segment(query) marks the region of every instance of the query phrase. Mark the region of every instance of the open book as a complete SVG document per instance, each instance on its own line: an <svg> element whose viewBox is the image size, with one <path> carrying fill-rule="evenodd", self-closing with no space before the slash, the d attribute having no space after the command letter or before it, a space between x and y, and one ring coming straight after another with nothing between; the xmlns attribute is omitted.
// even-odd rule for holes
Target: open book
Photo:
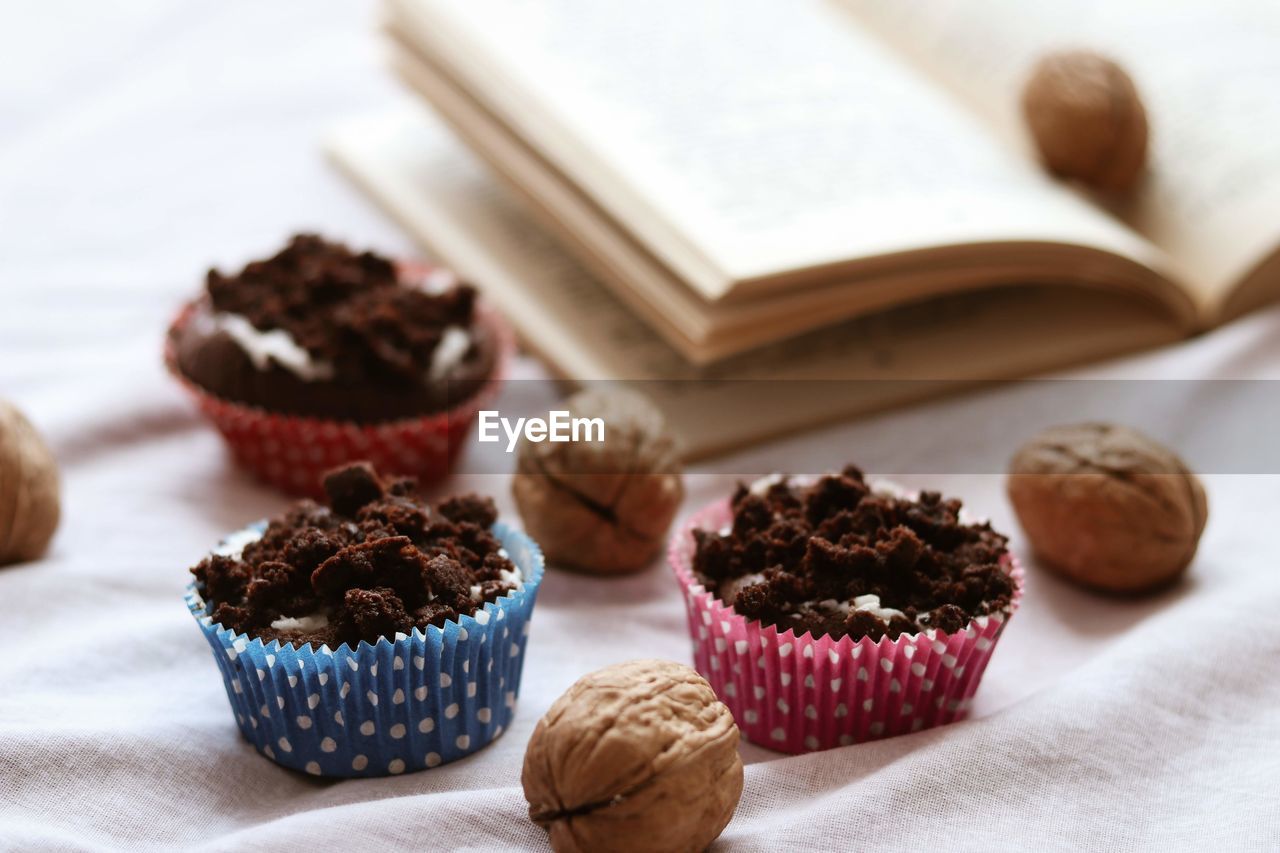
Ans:
<svg viewBox="0 0 1280 853"><path fill-rule="evenodd" d="M406 111L351 122L332 137L329 147L338 164L417 237L432 256L473 282L510 317L526 347L540 355L563 378L572 382L624 380L656 402L681 440L686 459L698 459L812 426L915 401L986 380L1013 377L1172 340L1168 323L1142 305L1106 292L1033 286L946 297L878 312L705 365L693 365L636 315L591 270L541 226L530 205L502 183L438 121L412 103Z"/></svg>
<svg viewBox="0 0 1280 853"><path fill-rule="evenodd" d="M1242 312L1280 292L1280 150L1267 147L1265 126L1280 128L1280 104L1270 97L1280 66L1262 33L1277 24L1232 16L1207 3L1162 19L1163 4L1071 4L1072 14L1011 2L856 2L852 0L652 0L643 4L603 4L589 0L387 0L396 69L506 182L505 189L425 115L411 113L346 129L333 143L337 160L440 256L503 302L530 344L572 378L682 379L845 378L928 381L846 391L858 399L833 400L830 389L766 410L730 382L717 400L704 382L697 406L681 409L694 455L926 393L928 382L1006 378L1168 340ZM1115 54L1135 76L1151 113L1155 164L1140 193L1113 210L1041 174L1016 116L1018 84L1036 55L1049 47L1082 45Z"/></svg>
<svg viewBox="0 0 1280 853"><path fill-rule="evenodd" d="M945 293L1029 282L1103 288L1158 303L1170 323L1186 331L1210 326L1280 292L1280 150L1267 141L1280 126L1280 53L1265 34L1280 26L1280 12L1221 3L1027 4L1016 0L875 2L867 0L658 0L630 5L573 0L387 0L397 69L487 160L526 194L628 304L689 360L700 364L844 318ZM1153 124L1154 167L1144 187L1124 209L1109 210L1041 173L1018 122L1018 86L1039 53L1063 45L1087 45L1115 55L1135 75Z"/></svg>

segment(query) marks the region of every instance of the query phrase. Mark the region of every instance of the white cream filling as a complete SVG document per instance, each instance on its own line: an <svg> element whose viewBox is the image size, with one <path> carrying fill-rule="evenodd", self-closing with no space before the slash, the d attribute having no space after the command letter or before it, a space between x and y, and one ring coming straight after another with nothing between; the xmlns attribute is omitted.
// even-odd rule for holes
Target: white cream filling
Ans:
<svg viewBox="0 0 1280 853"><path fill-rule="evenodd" d="M892 608L882 607L879 597L873 593L855 597L852 602L852 610L860 612L868 612L885 622L896 616L906 616L903 612Z"/></svg>
<svg viewBox="0 0 1280 853"><path fill-rule="evenodd" d="M300 346L289 332L283 329L259 330L243 315L222 312L213 314L209 322L209 332L222 332L232 339L249 358L257 369L266 370L273 361L305 381L321 381L331 379L334 374L334 366L330 362L313 358L307 350Z"/></svg>
<svg viewBox="0 0 1280 853"><path fill-rule="evenodd" d="M766 495L770 488L786 480L786 475L781 473L775 473L762 477L753 482L749 488L749 492L754 495L761 496Z"/></svg>
<svg viewBox="0 0 1280 853"><path fill-rule="evenodd" d="M432 355L427 377L430 381L439 381L453 372L462 361L471 346L471 336L467 330L458 326L449 326L445 330Z"/></svg>
<svg viewBox="0 0 1280 853"><path fill-rule="evenodd" d="M503 582L511 584L517 589L522 588L523 582L523 578L522 573L518 565L512 563L513 570L501 569L498 577ZM482 600L481 591L481 585L477 584L471 586L470 592L471 598L474 602L478 602ZM497 553L502 557L509 559L509 555L505 548L500 548Z"/></svg>
<svg viewBox="0 0 1280 853"><path fill-rule="evenodd" d="M867 612L887 623L892 618L896 616L906 616L903 612L892 608L882 607L879 597L873 594L869 594L855 597L852 602L833 599L826 599L817 603L819 607L828 611L837 611L846 615L852 612Z"/></svg>
<svg viewBox="0 0 1280 853"><path fill-rule="evenodd" d="M436 268L415 282L416 286L423 291L435 295L443 294L458 285L459 281L456 275L448 269Z"/></svg>
<svg viewBox="0 0 1280 853"><path fill-rule="evenodd" d="M230 313L216 313L204 320L204 331L209 334L224 333L238 345L258 370L267 370L273 361L304 381L325 381L333 378L336 369L330 361L315 358L284 329L260 330L242 315ZM457 369L471 347L471 336L468 330L459 326L448 326L432 354L431 361L425 378L430 381L442 380Z"/></svg>
<svg viewBox="0 0 1280 853"><path fill-rule="evenodd" d="M434 351L426 378L430 381L437 381L445 378L456 369L472 345L470 333L464 328L456 326L448 326L444 331L441 340ZM427 274L412 282L412 286L424 292L434 295L441 295L458 286L460 282L457 276L449 270L437 267Z"/></svg>
<svg viewBox="0 0 1280 853"><path fill-rule="evenodd" d="M275 630L285 631L290 630L313 631L327 627L329 623L328 614L318 611L301 617L282 617L273 621L270 627Z"/></svg>

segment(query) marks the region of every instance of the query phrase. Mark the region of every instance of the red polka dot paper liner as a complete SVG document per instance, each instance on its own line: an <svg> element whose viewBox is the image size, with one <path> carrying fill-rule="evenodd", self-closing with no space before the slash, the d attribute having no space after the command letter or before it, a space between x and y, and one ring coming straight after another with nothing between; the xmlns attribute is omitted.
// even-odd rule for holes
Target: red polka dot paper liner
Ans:
<svg viewBox="0 0 1280 853"><path fill-rule="evenodd" d="M192 396L200 410L223 435L236 461L263 481L290 495L320 497L323 472L349 462L366 460L382 473L412 475L426 485L444 478L450 472L479 410L489 405L505 380L515 349L514 335L508 323L494 310L479 303L477 321L492 330L498 346L493 373L479 392L449 411L423 417L368 424L278 414L215 396L184 375L178 366L173 333L189 321L197 305L193 302L185 306L175 319L166 338L165 359L167 367Z"/></svg>
<svg viewBox="0 0 1280 853"><path fill-rule="evenodd" d="M1016 590L1006 611L976 618L962 631L951 635L936 630L881 640L801 636L742 617L696 581L692 568L695 529L719 530L732 523L731 503L725 498L696 512L672 539L668 559L682 587L692 640L695 666L731 710L745 737L753 743L783 752L797 754L909 733L955 721L965 715L997 642L1023 591L1023 569L1011 558L1009 566Z"/></svg>
<svg viewBox="0 0 1280 853"><path fill-rule="evenodd" d="M262 755L283 766L313 775L328 777L377 777L422 770L462 758L486 746L509 728L515 711L533 607L545 565L540 549L528 536L500 522L492 530L523 575L523 586L468 616L397 639L320 649L262 642L213 623L199 589L192 583L185 600L210 646L240 732Z"/></svg>

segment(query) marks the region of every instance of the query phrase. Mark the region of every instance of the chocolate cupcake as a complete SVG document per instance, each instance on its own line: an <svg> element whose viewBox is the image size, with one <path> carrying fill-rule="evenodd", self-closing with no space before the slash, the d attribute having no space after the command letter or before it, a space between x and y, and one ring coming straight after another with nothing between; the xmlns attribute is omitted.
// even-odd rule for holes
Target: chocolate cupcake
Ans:
<svg viewBox="0 0 1280 853"><path fill-rule="evenodd" d="M542 571L541 553L527 537L498 523L492 501L469 494L429 506L416 496L411 478L382 479L368 465L352 465L329 474L324 481L329 507L303 500L272 521L237 532L195 567L187 601L214 653L242 734L266 756L286 766L319 775L381 775L428 767L471 753L503 733L515 708L528 623Z"/></svg>
<svg viewBox="0 0 1280 853"><path fill-rule="evenodd" d="M930 491L911 496L886 486L869 484L855 467L805 482L778 475L767 477L696 514L672 544L671 562L685 589L698 667L733 711L749 740L786 751L801 752L911 731L953 720L966 710L995 642L1021 596L1021 573L1007 548L1007 539L987 525L963 519L960 502Z"/></svg>
<svg viewBox="0 0 1280 853"><path fill-rule="evenodd" d="M274 257L250 263L233 276L210 270L203 295L188 306L169 331L166 357L170 367L228 438L238 458L266 479L291 492L318 493L318 475L325 467L371 456L380 468L435 480L446 471L481 396L491 392L503 369L511 334L496 316L478 303L476 291L446 271L403 267L370 252L359 253L312 235L300 235Z"/></svg>

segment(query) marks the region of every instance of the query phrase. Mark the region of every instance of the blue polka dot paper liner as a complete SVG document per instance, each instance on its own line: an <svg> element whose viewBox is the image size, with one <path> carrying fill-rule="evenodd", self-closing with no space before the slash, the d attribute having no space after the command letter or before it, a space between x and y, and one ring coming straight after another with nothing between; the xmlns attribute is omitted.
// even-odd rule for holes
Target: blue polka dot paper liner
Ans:
<svg viewBox="0 0 1280 853"><path fill-rule="evenodd" d="M532 611L545 563L536 542L500 521L491 529L522 574L523 587L442 628L430 626L393 641L381 637L374 646L362 641L356 649L283 645L251 638L213 623L197 585L190 585L185 599L211 648L241 733L259 752L283 766L314 775L330 777L377 777L421 770L462 758L486 746L508 728L515 712Z"/></svg>

